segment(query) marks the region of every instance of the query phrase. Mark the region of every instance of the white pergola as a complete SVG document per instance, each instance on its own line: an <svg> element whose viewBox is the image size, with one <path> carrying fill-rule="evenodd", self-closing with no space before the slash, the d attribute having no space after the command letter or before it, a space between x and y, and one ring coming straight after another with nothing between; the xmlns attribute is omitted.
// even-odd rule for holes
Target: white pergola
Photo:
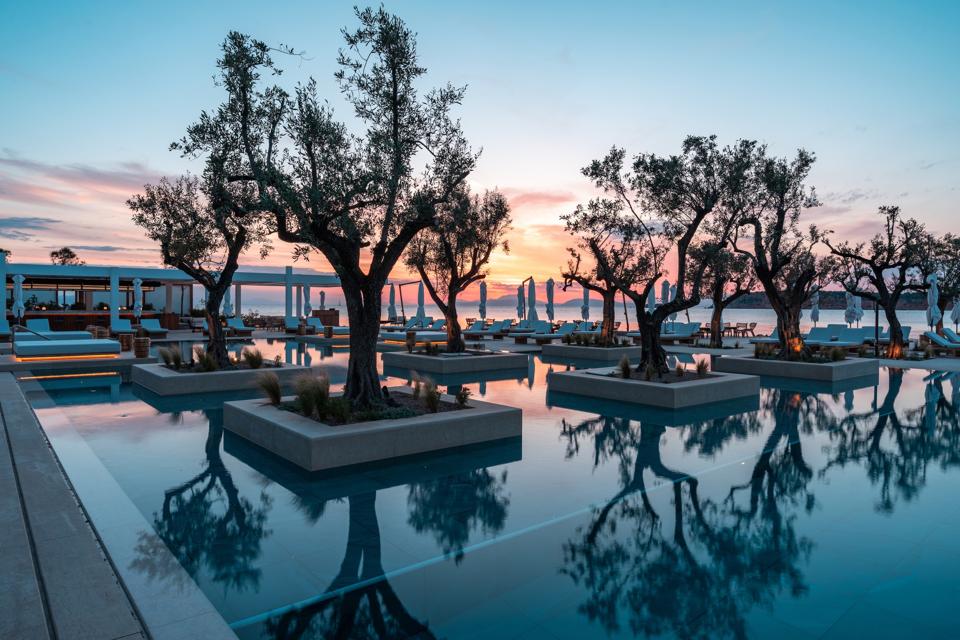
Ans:
<svg viewBox="0 0 960 640"><path fill-rule="evenodd" d="M6 312L9 280L18 275L25 276L24 284L30 286L31 279L43 282L43 288L52 288L51 282L63 289L71 289L72 283L98 281L105 283L101 291L109 291L110 322L119 320L121 280L140 280L160 283L166 290L164 312L172 313L173 286L192 286L197 282L191 277L178 269L123 266L71 265L56 265L37 263L8 263L5 254L0 253L0 309L0 333L9 333L9 324ZM310 287L331 287L340 288L340 280L335 274L314 274L294 273L293 268L288 265L283 272L237 271L233 276L234 296L232 303L235 315L240 316L241 310L243 285L258 286L284 286L285 313L287 317L300 317L303 313L303 299L310 300ZM294 290L296 297L296 308L294 308Z"/></svg>

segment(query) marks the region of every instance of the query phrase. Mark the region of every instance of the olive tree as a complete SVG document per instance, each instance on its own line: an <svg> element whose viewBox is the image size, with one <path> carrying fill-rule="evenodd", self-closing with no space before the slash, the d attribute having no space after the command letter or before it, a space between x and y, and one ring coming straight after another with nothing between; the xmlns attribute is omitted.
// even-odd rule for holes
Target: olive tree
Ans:
<svg viewBox="0 0 960 640"><path fill-rule="evenodd" d="M462 352L465 348L456 306L457 297L471 285L485 278L487 274L486 268L493 253L497 248L510 249L504 237L511 223L508 203L500 192L487 192L480 196L473 196L464 189L451 203L440 208L435 225L419 234L410 244L405 259L407 265L418 272L430 296L446 319L447 352Z"/></svg>
<svg viewBox="0 0 960 640"><path fill-rule="evenodd" d="M706 243L697 248L694 258L706 262L706 267L701 284L701 297L710 300L712 305L710 324L710 348L723 348L723 312L737 300L750 293L756 285L756 278L746 257L731 251L725 244Z"/></svg>
<svg viewBox="0 0 960 640"><path fill-rule="evenodd" d="M813 189L806 186L806 180L815 159L813 154L801 149L793 160L768 156L764 146L757 146L752 162L750 187L746 193L731 246L734 251L748 258L755 274L776 315L781 358L805 358L809 353L803 342L799 324L802 307L816 288L820 287L831 262L817 256L813 250L819 239L815 229L804 233L799 226L802 210L820 205Z"/></svg>
<svg viewBox="0 0 960 640"><path fill-rule="evenodd" d="M58 265L73 265L77 266L82 265L86 263L69 247L64 247L53 251L49 253L51 264Z"/></svg>
<svg viewBox="0 0 960 640"><path fill-rule="evenodd" d="M946 308L952 304L956 304L960 296L960 235L948 233L942 236L929 234L922 249L922 259L920 267L925 283L927 276L933 274L937 275L937 283L939 295L937 304L941 312L941 319L936 329L941 332L946 316Z"/></svg>
<svg viewBox="0 0 960 640"><path fill-rule="evenodd" d="M904 219L898 206L881 206L877 212L883 219L884 229L868 241L854 244L848 241L833 242L829 231L820 232L820 237L835 258L832 266L831 279L841 285L850 294L869 300L883 308L889 328L890 342L888 354L892 357L901 357L905 345L902 334L901 325L896 313L897 305L905 290L922 290L924 286L920 270L927 244L927 234L923 225L914 219Z"/></svg>
<svg viewBox="0 0 960 640"><path fill-rule="evenodd" d="M225 334L220 322L220 306L238 268L240 255L264 235L266 228L254 208L241 205L253 196L235 185L231 193L220 193L220 181L203 181L188 174L174 179L163 178L155 185L145 185L143 194L135 195L127 201L135 223L146 231L147 236L159 244L163 263L182 271L196 280L206 291L205 311L209 337L207 351L221 367L229 363Z"/></svg>

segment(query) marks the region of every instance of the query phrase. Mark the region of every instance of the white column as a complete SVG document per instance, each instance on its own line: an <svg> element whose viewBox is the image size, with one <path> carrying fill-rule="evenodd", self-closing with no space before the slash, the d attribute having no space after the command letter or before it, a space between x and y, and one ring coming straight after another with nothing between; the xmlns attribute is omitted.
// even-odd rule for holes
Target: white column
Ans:
<svg viewBox="0 0 960 640"><path fill-rule="evenodd" d="M296 289L296 317L300 318L303 316L302 309L302 285L298 285Z"/></svg>
<svg viewBox="0 0 960 640"><path fill-rule="evenodd" d="M5 252L0 251L0 333L10 333L10 328L7 316L6 306L7 296L7 286L6 282L8 270L7 267L7 256Z"/></svg>
<svg viewBox="0 0 960 640"><path fill-rule="evenodd" d="M119 317L120 296L119 291L119 271L115 268L111 268L109 272L110 274L110 296L109 300L110 314L110 325L118 323Z"/></svg>
<svg viewBox="0 0 960 640"><path fill-rule="evenodd" d="M292 267L288 266L285 269L284 281L285 295L285 318L289 318L293 316L292 301Z"/></svg>
<svg viewBox="0 0 960 640"><path fill-rule="evenodd" d="M235 291L235 316L239 318L242 314L241 305L241 285L237 282L234 287Z"/></svg>

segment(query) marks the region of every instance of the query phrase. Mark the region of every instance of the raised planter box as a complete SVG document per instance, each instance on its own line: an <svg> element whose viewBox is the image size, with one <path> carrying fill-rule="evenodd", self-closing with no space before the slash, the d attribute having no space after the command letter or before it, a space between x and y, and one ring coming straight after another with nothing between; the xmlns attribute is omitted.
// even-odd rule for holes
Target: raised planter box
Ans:
<svg viewBox="0 0 960 640"><path fill-rule="evenodd" d="M612 368L603 368L551 373L547 376L548 391L560 392L666 409L679 409L759 395L760 381L758 377L749 375L712 373L704 377L689 373L689 380L667 383L637 379L626 380L622 378L606 375L616 370Z"/></svg>
<svg viewBox="0 0 960 640"><path fill-rule="evenodd" d="M853 358L836 362L822 363L794 362L782 360L760 359L752 357L723 356L714 359L712 367L714 371L786 378L795 378L825 382L834 382L851 378L859 378L879 374L879 360L864 358Z"/></svg>
<svg viewBox="0 0 960 640"><path fill-rule="evenodd" d="M542 348L541 355L556 361L565 359L601 362L618 362L625 356L632 359L640 358L643 348L636 346L599 347L561 344L544 344Z"/></svg>
<svg viewBox="0 0 960 640"><path fill-rule="evenodd" d="M505 353L493 353L481 355L430 355L402 352L388 352L381 355L384 366L403 368L425 373L447 374L460 373L470 373L508 369L527 369L529 356L525 354Z"/></svg>
<svg viewBox="0 0 960 640"><path fill-rule="evenodd" d="M295 377L309 371L309 367L294 365L285 365L279 368L244 369L197 373L182 373L174 371L161 364L145 364L132 367L131 381L135 384L142 386L160 396L167 396L230 391L256 388L258 376L266 371L276 373L282 384L291 384Z"/></svg>
<svg viewBox="0 0 960 640"><path fill-rule="evenodd" d="M470 399L468 409L420 415L415 417L331 426L267 404L262 399L224 403L224 428L310 472L396 458L520 436L522 432L522 413L520 409ZM412 393L408 386L390 388L391 393ZM453 402L453 397L443 396L442 401Z"/></svg>
<svg viewBox="0 0 960 640"><path fill-rule="evenodd" d="M556 391L548 391L546 395L547 407L557 407L595 414L606 417L616 417L670 427L683 426L726 418L731 416L759 410L759 395L754 395L678 409L666 408L612 400Z"/></svg>

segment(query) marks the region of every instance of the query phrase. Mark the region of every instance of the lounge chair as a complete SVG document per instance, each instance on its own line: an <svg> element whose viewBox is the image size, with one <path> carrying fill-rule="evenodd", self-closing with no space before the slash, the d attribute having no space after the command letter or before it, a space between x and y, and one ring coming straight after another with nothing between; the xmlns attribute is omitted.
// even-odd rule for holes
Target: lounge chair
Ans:
<svg viewBox="0 0 960 640"><path fill-rule="evenodd" d="M661 342L693 342L701 327L701 323L697 322L689 323L673 323L672 327L673 331L669 332L661 332L660 337Z"/></svg>
<svg viewBox="0 0 960 640"><path fill-rule="evenodd" d="M129 319L118 319L111 322L110 329L111 335L134 334L135 332Z"/></svg>
<svg viewBox="0 0 960 640"><path fill-rule="evenodd" d="M948 340L944 337L932 331L928 331L923 334L933 345L935 350L940 349L950 351L955 355L960 351L960 342L953 342Z"/></svg>
<svg viewBox="0 0 960 640"><path fill-rule="evenodd" d="M35 340L31 341L19 340L15 342L13 348L14 356L19 359L51 359L88 358L92 356L102 355L112 357L120 352L120 344L117 340L88 338L75 340Z"/></svg>
<svg viewBox="0 0 960 640"><path fill-rule="evenodd" d="M293 334L299 333L300 319L296 317L288 317L290 316L284 318L284 329L286 333L295 333Z"/></svg>
<svg viewBox="0 0 960 640"><path fill-rule="evenodd" d="M527 326L522 330L517 332L511 331L509 336L514 338L516 344L526 344L528 339L536 335L552 335L552 324L547 321L541 321L528 321Z"/></svg>
<svg viewBox="0 0 960 640"><path fill-rule="evenodd" d="M463 337L466 339L482 339L486 337L494 337L492 338L502 337L503 333L503 325L511 321L500 321L494 322L486 329L474 330L468 330L463 333Z"/></svg>
<svg viewBox="0 0 960 640"><path fill-rule="evenodd" d="M307 326L313 329L317 335L325 335L326 326L321 322L319 318L311 317L306 320ZM349 336L349 327L341 326L332 326L332 332L333 336Z"/></svg>
<svg viewBox="0 0 960 640"><path fill-rule="evenodd" d="M521 339L525 342L527 340L533 340L540 345L552 343L555 340L561 339L565 336L571 335L576 328L576 324L572 322L567 322L560 326L556 332L539 332L520 337L519 335L516 340L518 343Z"/></svg>
<svg viewBox="0 0 960 640"><path fill-rule="evenodd" d="M944 327L943 332L944 336L951 342L956 343L960 343L960 336L954 330ZM906 341L909 327L903 327L904 333L904 341Z"/></svg>
<svg viewBox="0 0 960 640"><path fill-rule="evenodd" d="M753 338L748 341L752 344L779 344L779 333L777 328L774 328L771 334L767 337L763 337Z"/></svg>
<svg viewBox="0 0 960 640"><path fill-rule="evenodd" d="M27 319L25 326L30 331L24 332L20 332L20 336L13 339L18 340L29 341L40 340L73 340L92 339L92 334L87 331L55 331L51 330L48 319L45 318Z"/></svg>
<svg viewBox="0 0 960 640"><path fill-rule="evenodd" d="M482 331L485 326L485 322L482 320L476 320L467 327L464 331L464 333L471 332Z"/></svg>
<svg viewBox="0 0 960 640"><path fill-rule="evenodd" d="M227 327L229 331L233 333L233 335L244 337L251 337L255 328L246 326L242 318L236 316L227 319Z"/></svg>
<svg viewBox="0 0 960 640"><path fill-rule="evenodd" d="M599 335L601 332L602 323L595 325L587 320L579 323L572 333L575 335Z"/></svg>
<svg viewBox="0 0 960 640"><path fill-rule="evenodd" d="M140 323L140 328L144 330L150 338L167 338L168 330L164 328L159 324L159 320L155 318L149 319L142 319Z"/></svg>

